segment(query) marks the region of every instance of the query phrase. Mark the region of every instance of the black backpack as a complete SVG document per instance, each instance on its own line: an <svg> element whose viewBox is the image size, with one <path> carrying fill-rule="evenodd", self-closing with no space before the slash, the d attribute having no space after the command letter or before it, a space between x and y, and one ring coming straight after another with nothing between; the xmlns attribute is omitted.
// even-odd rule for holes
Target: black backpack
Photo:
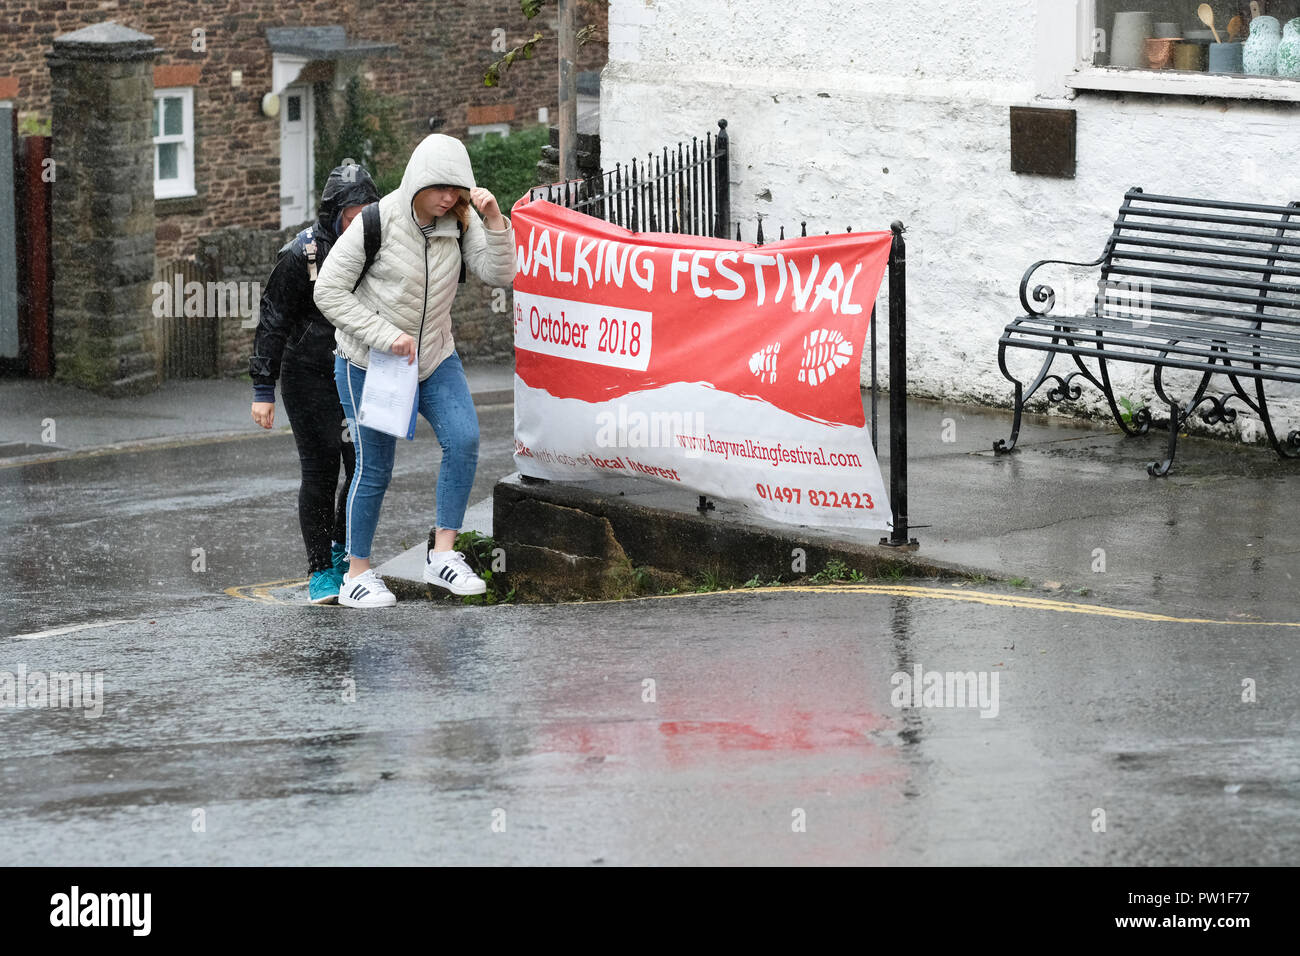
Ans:
<svg viewBox="0 0 1300 956"><path fill-rule="evenodd" d="M365 259L363 267L352 289L354 293L371 266L382 242L380 213L378 202L366 204L361 213L364 232L364 241ZM458 243L461 254L461 262L459 282L463 284L466 280L466 270L463 253L463 242L464 226L458 222Z"/></svg>

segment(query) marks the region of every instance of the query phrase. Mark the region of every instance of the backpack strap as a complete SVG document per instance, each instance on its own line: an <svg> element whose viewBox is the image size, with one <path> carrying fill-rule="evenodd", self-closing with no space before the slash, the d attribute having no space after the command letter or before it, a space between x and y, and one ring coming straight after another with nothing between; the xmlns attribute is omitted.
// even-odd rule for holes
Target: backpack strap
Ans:
<svg viewBox="0 0 1300 956"><path fill-rule="evenodd" d="M318 248L314 236L314 227L310 227L300 232L299 237L306 240L303 246L303 250L307 259L308 279L313 282L317 279L318 274L317 261Z"/></svg>
<svg viewBox="0 0 1300 956"><path fill-rule="evenodd" d="M382 238L382 232L378 202L367 204L362 210L361 215L364 233L364 241L365 259L363 267L352 290L354 293L368 272L380 247Z"/></svg>
<svg viewBox="0 0 1300 956"><path fill-rule="evenodd" d="M378 251L382 241L380 216L378 203L371 203L364 207L361 214L364 236L365 262L352 291L354 292L368 272ZM464 226L458 220L458 244L461 254L461 261L459 282L463 284L466 280L466 269L463 252Z"/></svg>

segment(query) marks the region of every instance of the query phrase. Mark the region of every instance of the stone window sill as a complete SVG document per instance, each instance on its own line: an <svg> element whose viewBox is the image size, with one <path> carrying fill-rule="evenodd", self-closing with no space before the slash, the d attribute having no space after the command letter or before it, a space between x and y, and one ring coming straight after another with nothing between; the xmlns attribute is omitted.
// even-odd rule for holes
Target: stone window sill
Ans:
<svg viewBox="0 0 1300 956"><path fill-rule="evenodd" d="M206 196L196 195L195 196L155 199L155 216L195 213L204 211L206 204Z"/></svg>
<svg viewBox="0 0 1300 956"><path fill-rule="evenodd" d="M1145 94L1300 102L1300 80L1255 76L1210 74L1199 72L1161 71L1089 67L1067 76L1065 82L1071 89L1126 92Z"/></svg>

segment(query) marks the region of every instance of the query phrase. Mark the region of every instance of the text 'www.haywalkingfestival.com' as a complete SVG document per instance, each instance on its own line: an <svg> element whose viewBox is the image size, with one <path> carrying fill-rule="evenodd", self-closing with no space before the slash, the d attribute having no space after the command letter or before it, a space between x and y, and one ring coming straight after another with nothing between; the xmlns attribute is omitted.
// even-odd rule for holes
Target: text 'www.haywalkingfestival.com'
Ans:
<svg viewBox="0 0 1300 956"><path fill-rule="evenodd" d="M689 452L706 452L726 458L733 457L768 461L775 467L782 462L833 467L862 467L862 462L858 454L829 452L822 448L810 449L799 446L788 448L779 443L774 446L767 446L749 439L742 441L714 440L711 435L699 436L677 434L675 438L678 444Z"/></svg>

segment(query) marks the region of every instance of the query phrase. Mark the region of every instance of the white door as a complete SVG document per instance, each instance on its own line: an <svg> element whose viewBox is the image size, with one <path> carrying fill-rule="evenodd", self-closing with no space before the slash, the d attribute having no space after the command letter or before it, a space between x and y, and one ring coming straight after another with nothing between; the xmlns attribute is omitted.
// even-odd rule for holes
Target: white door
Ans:
<svg viewBox="0 0 1300 956"><path fill-rule="evenodd" d="M286 89L281 96L281 184L280 188L281 228L302 224L315 218L313 189L314 175L314 133L312 93L310 86L294 86Z"/></svg>

